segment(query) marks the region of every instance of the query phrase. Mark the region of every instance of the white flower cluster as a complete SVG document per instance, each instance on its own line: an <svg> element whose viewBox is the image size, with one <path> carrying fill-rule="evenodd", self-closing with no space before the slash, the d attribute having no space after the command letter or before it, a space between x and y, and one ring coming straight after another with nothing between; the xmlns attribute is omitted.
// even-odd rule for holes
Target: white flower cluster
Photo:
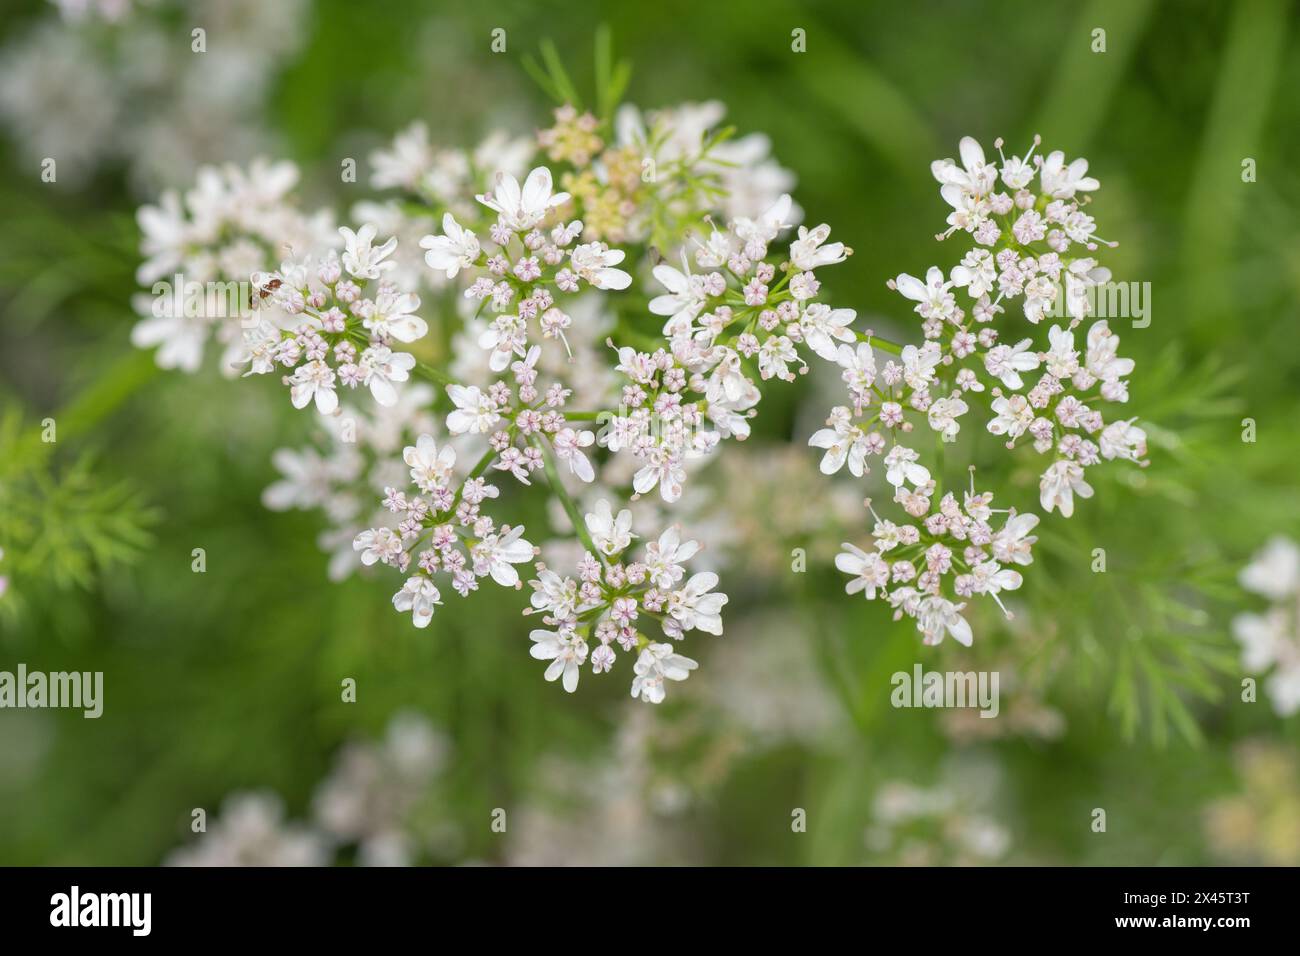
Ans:
<svg viewBox="0 0 1300 956"><path fill-rule="evenodd" d="M725 596L713 571L684 571L699 549L675 524L633 557L632 513L609 502L651 494L680 514L688 463L708 457L728 438L745 439L768 381L794 382L817 359L838 370L849 395L808 442L823 451L821 471L865 477L877 455L903 520L876 519L870 549L848 545L835 564L852 578L846 590L882 600L915 620L927 643L973 640L963 612L970 598L1019 589L1039 517L992 507L991 492L943 493L943 459L924 460L916 428L929 426L937 449L953 441L987 392L986 429L1014 446L1023 435L1052 460L1042 476L1041 505L1069 517L1075 497L1092 495L1083 472L1105 458L1140 459L1146 436L1132 421L1105 422L1097 404L1126 401L1131 361L1117 357L1118 339L1101 320L1076 349L1074 328L1090 314L1088 290L1109 277L1090 255L1098 243L1082 195L1096 188L1082 161L1018 159L989 165L974 140L962 140L961 164L944 160L933 168L953 212L947 236L966 231L976 246L947 275L901 276L891 284L914 302L923 322L921 344L896 345L855 327L856 311L832 306L822 291L823 271L853 254L824 224L807 228L762 140L728 142L713 131L721 108L689 105L648 117L626 106L609 125L566 105L530 145L496 135L472 152L434 149L418 124L373 157L375 185L403 189L414 201L365 204L360 229L334 228L328 212L305 218L288 199L297 172L287 164L204 171L197 189L141 211L146 282L172 271L251 280L253 313L232 343L227 322L216 333L249 375L279 372L295 406L343 419L339 386L367 391L379 409L347 413L370 433L315 450L276 453L284 479L266 492L272 507L322 507L331 519L332 571L345 572L349 557L407 575L392 604L426 628L448 587L465 597L487 578L506 588L523 588L518 566L539 556L520 524L498 524L482 507L503 493L487 476L512 475L516 494L542 476L556 514L567 517L573 577L538 564L529 613L542 613L546 627L532 631L532 656L549 661L545 676L574 691L582 665L604 674L622 652L634 654L632 696L656 703L697 665L673 647L691 629L720 635ZM138 344L160 344L160 363L194 369L214 320L156 314L136 329ZM998 333L1013 321L1004 304L1019 296L1031 331L1061 302L1064 315L1037 346L1032 335ZM596 508L584 516L569 487L585 487ZM663 320L661 336L646 333L646 312ZM644 162L674 174L643 177ZM659 289L642 292L638 278L651 276ZM576 393L595 407L569 408ZM416 313L434 302L437 320Z"/></svg>
<svg viewBox="0 0 1300 956"><path fill-rule="evenodd" d="M168 866L195 867L265 866L288 867L339 865L346 862L364 866L410 866L423 861L454 833L431 829L425 811L438 808L435 802L450 748L447 738L421 714L401 711L392 718L381 741L357 740L346 743L336 755L331 771L314 789L310 820L288 820L284 801L270 789L230 793L222 802L221 811L193 843L170 853L164 862Z"/></svg>
<svg viewBox="0 0 1300 956"><path fill-rule="evenodd" d="M271 459L281 478L265 489L262 502L271 510L319 510L328 525L319 536L320 548L330 555L328 577L340 581L362 565L352 545L357 533L382 522L388 513L377 501L386 488L400 486L407 480L407 467L400 457L404 447L421 435L438 429L437 420L429 410L436 396L433 386L416 382L403 390L396 405L359 408L344 403L335 415L317 417L321 430L312 443L299 448L279 448Z"/></svg>
<svg viewBox="0 0 1300 956"><path fill-rule="evenodd" d="M163 194L158 204L142 206L137 215L144 261L137 270L137 281L155 291L136 295L134 303L142 319L132 330L132 343L141 348L159 347L155 358L160 367L195 372L200 366L207 341L214 337L224 348L220 366L231 374L245 351L239 301L219 299L220 309L209 309L207 296L168 295L160 282L170 287L178 276L184 284L245 283L280 260L283 251L290 248L298 255L321 255L333 245L336 238L333 215L328 209L306 216L290 200L299 177L298 168L289 162L269 163L258 160L245 169L233 165L200 169L195 187L182 196L173 190ZM291 315L267 307L261 318L287 328L295 321Z"/></svg>
<svg viewBox="0 0 1300 956"><path fill-rule="evenodd" d="M847 542L836 560L837 569L853 576L846 586L847 594L862 592L867 599L884 598L896 609L896 620L904 614L914 619L927 644L938 644L947 634L968 647L974 639L970 625L960 612L967 606L944 597L949 592L962 599L987 594L1009 615L998 594L1020 588L1023 576L1010 565L1026 566L1032 562L1031 548L1038 538L1030 534L1040 521L1036 515L1009 511L998 529L992 528L992 493L975 494L972 474L971 489L960 504L952 493L943 495L918 525L893 523L876 517L872 551L865 551Z"/></svg>
<svg viewBox="0 0 1300 956"><path fill-rule="evenodd" d="M513 138L501 133L493 133L472 150L436 146L430 143L427 125L416 121L396 136L389 147L374 151L370 157L372 169L371 184L377 189L399 189L419 197L426 202L464 217L473 214L473 192L477 185L499 172L515 177L522 175L535 148L528 138Z"/></svg>
<svg viewBox="0 0 1300 956"><path fill-rule="evenodd" d="M478 580L489 577L503 587L520 587L520 577L513 565L533 559L537 551L523 536L524 526L497 525L492 518L482 513L483 502L499 496L499 489L481 477L491 454L483 459L468 476L460 480L455 473L457 454L450 445L439 447L433 436L425 434L402 452L414 491L409 492L389 487L382 502L397 524L368 528L357 535L352 544L366 567L382 562L404 573L411 569L413 555L418 573L412 574L392 599L395 609L412 614L416 628L428 627L436 606L441 604L441 593L434 582L434 574L448 574L453 589L463 597L478 588Z"/></svg>
<svg viewBox="0 0 1300 956"><path fill-rule="evenodd" d="M964 510L951 494L940 497L941 477L923 463L920 436L928 425L937 449L956 440L968 413L982 416L985 431L1005 439L1010 450L1023 438L1051 460L1039 479L1041 508L1071 517L1075 499L1094 495L1084 472L1104 460L1123 459L1145 465L1146 435L1133 419L1106 421L1098 405L1126 402L1133 361L1117 356L1119 339L1104 320L1092 322L1080 349L1074 331L1094 310L1090 291L1111 278L1091 254L1098 248L1094 219L1085 211L1087 194L1099 188L1084 159L1067 164L1061 152L989 163L976 140L963 138L959 161L937 160L931 169L952 212L940 240L966 232L974 245L949 272L931 266L923 280L903 273L888 284L911 302L922 321L923 345L907 345L880 366L869 333L861 343L840 345L831 357L840 365L850 402L836 407L809 444L825 450L821 471L832 474L847 464L855 477L870 473L869 459L880 455L895 502L923 528L904 525L910 538L902 539L893 523L878 520L871 554L847 544L839 567L857 576L848 589L888 599L894 607L914 618L927 643L939 641L945 632L970 644L970 625L957 614L964 606L945 596L942 582L951 571L957 599L1019 588L1022 576L1006 567L1005 541L1014 540L1014 564L1029 565L1035 515L1013 513L997 538L986 523L991 495L968 494ZM884 556L900 543L925 551L924 567ZM1054 313L1061 315L1042 338L1036 331ZM1014 299L1020 299L1019 315L1006 311Z"/></svg>
<svg viewBox="0 0 1300 956"><path fill-rule="evenodd" d="M1242 665L1248 672L1258 674L1270 672L1264 685L1279 716L1290 716L1300 710L1300 545L1279 535L1269 542L1240 574L1240 583L1246 589L1267 599L1271 605L1264 614L1243 613L1235 617L1232 624L1234 636L1242 645Z"/></svg>
<svg viewBox="0 0 1300 956"><path fill-rule="evenodd" d="M0 124L13 147L35 165L56 158L58 182L87 190L97 170L125 168L132 187L150 193L188 180L214 155L242 161L276 146L281 138L266 108L272 86L311 33L301 28L310 15L310 0L168 0L55 0L46 16L27 16L15 21L0 49ZM198 54L188 27L181 43L177 30L180 23L203 28L206 49Z"/></svg>
<svg viewBox="0 0 1300 956"><path fill-rule="evenodd" d="M337 386L367 387L378 404L392 407L398 400L397 385L408 380L417 360L411 353L392 350L393 343L411 343L427 335L428 324L413 313L420 307L420 298L381 279L396 264L389 258L398 246L395 237L375 246L376 226L368 223L355 232L346 226L338 230L344 241L343 250L329 249L324 255L283 262L278 272L253 274L254 302L268 302L273 306L270 317L261 317L244 331L244 350L238 364L250 366L247 374L268 374L280 368L293 373L283 377L296 409L314 403L320 414L331 415L339 405ZM285 315L294 324L291 329L282 328Z"/></svg>
<svg viewBox="0 0 1300 956"><path fill-rule="evenodd" d="M593 674L609 672L617 658L616 646L626 652L638 652L633 668L632 696L657 704L665 698L665 680L683 681L698 666L694 660L675 653L672 644L652 642L638 631L638 618L654 617L664 634L679 641L691 629L720 636L723 629L720 613L728 596L714 591L719 579L714 572L699 572L686 579L684 565L700 550L697 541L682 541L679 528L673 526L647 545L640 560L625 560L634 539L631 511L623 509L616 516L607 500L600 499L594 512L585 515L586 537L593 549L584 553L576 568L577 578L562 576L538 562L531 603L549 629L532 630L532 657L551 661L545 674L547 680L561 679L566 692L576 691L581 665L589 662Z"/></svg>
<svg viewBox="0 0 1300 956"><path fill-rule="evenodd" d="M817 300L821 283L813 270L843 261L852 252L840 243L827 243L830 227L801 228L780 268L768 260L769 246L789 225L792 202L787 194L755 219L734 219L725 231L714 228L707 242L695 242L694 259L702 272L694 274L684 251L681 270L664 262L653 269L654 277L667 291L649 301L650 312L668 318L662 330L668 346L649 352L626 346L617 349L619 371L630 381L622 390L619 414L610 417L601 444L614 452L626 450L642 462L632 481L638 495L657 488L664 501L672 503L682 495L686 462L712 452L724 438L746 439L761 393L755 379L793 381L797 377L791 366L808 371L797 344L824 358L834 359L837 343L857 339L848 327L855 317L853 309L835 309Z"/></svg>
<svg viewBox="0 0 1300 956"><path fill-rule="evenodd" d="M498 172L493 191L476 198L498 216L489 231L490 255L473 231L463 227L449 211L443 218L443 234L426 236L421 242L428 266L454 280L464 269L475 274L464 296L497 314L479 338L479 345L490 353L489 368L496 373L505 370L515 357L529 362L529 340L557 339L566 344L565 331L573 320L557 303L557 294L577 294L584 286L601 290L623 290L631 284L631 275L617 267L626 255L602 242L576 243L584 228L582 221L558 222L545 232L542 224L570 199L568 193L554 193L551 171L541 166L531 170L522 187L513 175Z"/></svg>

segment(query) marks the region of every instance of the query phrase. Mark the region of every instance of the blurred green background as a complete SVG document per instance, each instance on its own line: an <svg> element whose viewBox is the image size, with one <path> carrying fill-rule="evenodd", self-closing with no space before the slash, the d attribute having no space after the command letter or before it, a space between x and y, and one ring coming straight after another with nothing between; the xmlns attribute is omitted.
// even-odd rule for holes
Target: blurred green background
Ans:
<svg viewBox="0 0 1300 956"><path fill-rule="evenodd" d="M1300 537L1298 307L1300 299L1300 66L1296 10L1288 3L656 3L592 11L575 4L354 2L292 3L240 44L266 71L265 84L229 107L230 136L173 144L194 116L182 81L153 101L112 103L111 84L160 62L122 46L137 25L63 24L51 4L8 3L0 38L4 125L0 133L0 545L9 588L0 600L0 668L103 670L106 713L97 721L66 711L0 711L0 864L155 864L189 841L192 808L215 814L230 792L271 789L301 821L346 741L379 739L396 712L422 713L450 746L421 804L417 861L816 864L991 862L1107 864L1300 863L1300 729L1262 701L1244 704L1231 615L1256 603L1236 586L1236 573L1274 532ZM1021 153L1032 136L1091 162L1100 234L1121 243L1104 257L1117 279L1152 283L1151 327L1116 329L1137 365L1131 406L1152 432L1151 468L1113 472L1071 522L1049 522L1016 622L980 618L975 648L923 648L911 626L842 593L842 578L825 564L842 533L811 518L752 529L751 556L724 572L726 636L692 644L702 670L659 710L628 700L624 682L587 681L572 698L542 680L515 603L483 592L440 612L425 632L391 610L389 580L328 583L314 515L264 509L273 448L302 444L308 427L273 388L162 372L129 344L138 205L192 177L192 163L268 153L300 163L308 198L344 207L370 190L337 182L341 157L363 157L415 118L426 120L437 143L468 144L499 125L525 133L547 122L549 104L520 65L545 37L554 40L577 80L590 84L594 28L602 18L635 70L627 99L647 108L719 98L737 129L767 133L810 223L828 221L856 255L829 280L837 304L905 319L884 279L952 258L932 240L945 214L928 167L967 134ZM891 709L889 675L920 660L928 668L1000 668L1004 715L995 731L945 713ZM102 104L17 58L47 42L110 63ZM810 384L764 405L751 466L778 468ZM185 50L191 28L258 6L159 3L132 14ZM66 142L91 129L57 184L40 182L41 130L75 116ZM804 576L782 570L793 547L822 555ZM1001 481L1031 496L1037 478L1028 464ZM357 680L357 703L340 702L341 678ZM1107 574L1089 570L1094 547L1108 551ZM58 443L39 441L45 417L56 419ZM489 51L495 27L507 29L507 52ZM191 572L191 549L206 549L206 573ZM791 52L792 29L806 30L807 53ZM1107 832L1092 832L1093 808L1107 810ZM1258 441L1242 442L1242 419L1257 422ZM1242 182L1242 159L1256 160L1257 181ZM509 815L504 834L490 826L497 807Z"/></svg>

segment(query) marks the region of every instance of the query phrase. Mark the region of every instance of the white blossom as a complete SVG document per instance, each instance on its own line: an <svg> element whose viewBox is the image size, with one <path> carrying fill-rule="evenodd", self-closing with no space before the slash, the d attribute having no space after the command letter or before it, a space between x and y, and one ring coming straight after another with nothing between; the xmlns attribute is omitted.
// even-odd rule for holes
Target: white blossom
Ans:
<svg viewBox="0 0 1300 956"><path fill-rule="evenodd" d="M479 202L498 213L500 223L514 232L524 232L540 224L550 211L568 201L570 194L562 192L553 194L552 176L549 169L540 166L530 171L522 188L515 177L504 171L496 173L493 192L476 197Z"/></svg>
<svg viewBox="0 0 1300 956"><path fill-rule="evenodd" d="M425 261L430 268L445 274L448 279L454 279L461 270L471 268L482 254L479 241L473 232L461 226L449 211L442 219L444 236L426 235L420 241L420 246L426 250Z"/></svg>
<svg viewBox="0 0 1300 956"><path fill-rule="evenodd" d="M613 556L627 548L635 536L631 531L632 516L630 510L622 508L615 517L608 500L602 498L597 502L594 513L585 514L585 524L597 548L606 556Z"/></svg>
<svg viewBox="0 0 1300 956"><path fill-rule="evenodd" d="M402 588L393 595L392 602L398 612L412 611L414 627L423 628L428 626L434 613L435 606L441 604L440 593L432 581L425 577L416 575L408 578Z"/></svg>
<svg viewBox="0 0 1300 956"><path fill-rule="evenodd" d="M665 699L665 680L684 681L698 666L696 661L675 653L671 645L662 643L651 643L642 650L634 666L634 678L631 689L631 696L638 697L643 701L658 704Z"/></svg>

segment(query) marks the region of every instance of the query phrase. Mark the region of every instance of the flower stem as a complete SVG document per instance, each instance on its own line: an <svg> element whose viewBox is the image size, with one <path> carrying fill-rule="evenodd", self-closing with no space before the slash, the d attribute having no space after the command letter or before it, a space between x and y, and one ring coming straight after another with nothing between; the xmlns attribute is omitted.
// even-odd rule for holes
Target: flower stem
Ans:
<svg viewBox="0 0 1300 956"><path fill-rule="evenodd" d="M544 472L553 491L560 501L584 546L604 563L604 556L595 546L574 500L562 483L553 455L545 442L538 438L533 442L543 455Z"/></svg>
<svg viewBox="0 0 1300 956"><path fill-rule="evenodd" d="M456 384L456 381L452 377L422 361L418 361L415 367L416 371L433 383L445 386Z"/></svg>
<svg viewBox="0 0 1300 956"><path fill-rule="evenodd" d="M858 331L857 336L859 341L869 342L873 348L879 348L880 350L894 354L901 354L902 346L873 334L869 335Z"/></svg>
<svg viewBox="0 0 1300 956"><path fill-rule="evenodd" d="M941 434L936 431L936 465L934 477L936 482L934 497L938 499L942 498L944 479L945 449L945 443Z"/></svg>

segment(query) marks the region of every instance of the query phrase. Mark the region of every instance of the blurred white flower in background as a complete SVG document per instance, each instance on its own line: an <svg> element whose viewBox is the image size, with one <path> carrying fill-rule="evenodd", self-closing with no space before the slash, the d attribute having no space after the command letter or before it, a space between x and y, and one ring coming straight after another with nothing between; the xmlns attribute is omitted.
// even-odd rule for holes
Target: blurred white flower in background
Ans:
<svg viewBox="0 0 1300 956"><path fill-rule="evenodd" d="M1263 684L1279 716L1289 716L1300 710L1300 547L1288 538L1277 536L1272 539L1241 572L1239 579L1243 587L1268 599L1273 605L1262 614L1250 612L1237 615L1232 624L1234 636L1242 645L1242 666L1250 673L1261 674L1273 668Z"/></svg>
<svg viewBox="0 0 1300 956"><path fill-rule="evenodd" d="M236 792L224 799L219 816L206 820L207 830L190 845L171 852L164 864L174 866L323 866L339 862L341 852L355 851L355 863L365 866L409 866L434 853L445 853L456 841L456 835L435 816L422 816L422 811L436 795L436 787L448 759L449 743L422 714L401 711L392 718L382 740L349 742L340 749L330 774L317 786L312 803L312 824L286 820L284 802L272 791Z"/></svg>
<svg viewBox="0 0 1300 956"><path fill-rule="evenodd" d="M60 182L84 183L105 163L122 162L132 181L144 193L190 180L199 166L216 158L239 161L280 146L262 122L262 103L277 71L305 37L306 0L265 3L260 0L188 0L182 3L185 21L203 26L206 48L201 55L192 51L189 35L177 36L166 21L173 5L122 0L56 0L63 21L46 21L0 50L0 122L32 163L55 157Z"/></svg>
<svg viewBox="0 0 1300 956"><path fill-rule="evenodd" d="M410 824L414 812L446 765L450 744L421 714L405 712L394 715L381 742L355 742L344 746L330 775L317 787L313 800L314 817L320 828L340 842L357 845L358 863L371 866L411 865L420 853L419 838Z"/></svg>
<svg viewBox="0 0 1300 956"><path fill-rule="evenodd" d="M872 806L873 821L863 837L872 864L915 866L962 865L990 865L1001 861L1012 848L1012 833L993 811L998 804L1001 772L996 764L981 758L960 755L949 759L942 770L940 781L931 788L900 780L886 781L876 790Z"/></svg>
<svg viewBox="0 0 1300 956"><path fill-rule="evenodd" d="M279 867L323 866L330 861L329 843L322 835L303 825L285 821L283 801L274 793L266 791L232 793L222 803L220 815L207 820L207 829L193 845L174 851L165 861L165 865L191 867L229 867L234 866Z"/></svg>

